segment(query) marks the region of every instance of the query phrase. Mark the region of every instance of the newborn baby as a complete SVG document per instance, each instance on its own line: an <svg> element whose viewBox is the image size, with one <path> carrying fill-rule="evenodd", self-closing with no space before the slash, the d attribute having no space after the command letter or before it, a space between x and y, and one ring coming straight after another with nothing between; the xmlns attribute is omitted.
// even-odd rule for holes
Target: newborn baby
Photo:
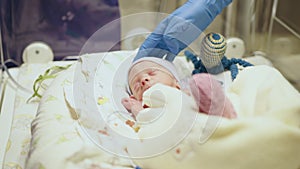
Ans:
<svg viewBox="0 0 300 169"><path fill-rule="evenodd" d="M175 66L170 62L160 58L152 57L144 57L134 62L130 68L128 74L128 80L129 88L132 94L127 98L123 98L122 103L127 110L132 113L135 118L141 110L148 107L148 105L143 105L143 93L148 89L154 85L158 83L172 87L173 87L181 91L180 80L177 74ZM193 75L189 82L190 88L195 100L198 105L200 113L205 113L205 114L221 116L228 118L236 118L236 113L231 103L224 93L222 89L221 84L208 74L204 73Z"/></svg>

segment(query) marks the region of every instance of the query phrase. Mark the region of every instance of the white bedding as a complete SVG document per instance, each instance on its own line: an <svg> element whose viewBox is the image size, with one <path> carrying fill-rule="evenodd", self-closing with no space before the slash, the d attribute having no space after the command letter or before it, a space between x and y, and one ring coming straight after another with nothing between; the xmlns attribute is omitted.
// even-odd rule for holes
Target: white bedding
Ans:
<svg viewBox="0 0 300 169"><path fill-rule="evenodd" d="M6 112L1 112L7 115L6 119L5 124L1 124L1 133L8 132L8 137L7 142L4 142L1 148L5 148L5 152L3 158L3 168L8 169L12 168L16 168L21 169L25 167L25 163L27 158L30 147L31 133L31 123L35 116L37 111L39 100L36 98L28 102L27 101L33 93L32 87L34 82L37 77L41 74L48 68L54 65L63 65L68 62L51 62L46 64L24 64L19 67L17 73L14 78L24 89L14 85L11 80L12 86L6 86L6 93L5 97L10 97L11 102L4 102L4 107L9 107L9 109L1 109ZM10 110L8 113L4 110ZM5 98L6 101L9 98ZM13 87L13 89L9 88Z"/></svg>
<svg viewBox="0 0 300 169"><path fill-rule="evenodd" d="M81 62L74 65L56 78L49 89L45 92L38 109L38 113L32 124L32 135L30 151L27 161L27 168L61 169L66 168L132 168L135 164L142 168L153 169L161 168L166 169L189 168L218 169L249 168L262 169L271 168L298 169L300 165L300 95L281 75L277 70L268 66L257 66L245 69L239 73L235 81L225 89L237 112L239 117L232 120L197 113L192 98L175 89L164 86L158 86L164 97L165 103L163 108L166 114L149 125L140 125L128 126L133 121L120 106L119 99L126 95L124 88L126 78L118 74L120 64L128 61L127 57L133 55L132 51L119 51L105 54L88 54L81 57ZM154 100L158 97L153 97L149 99L153 106L160 105ZM176 104L170 100L179 99ZM149 158L129 158L127 157L145 157Z"/></svg>

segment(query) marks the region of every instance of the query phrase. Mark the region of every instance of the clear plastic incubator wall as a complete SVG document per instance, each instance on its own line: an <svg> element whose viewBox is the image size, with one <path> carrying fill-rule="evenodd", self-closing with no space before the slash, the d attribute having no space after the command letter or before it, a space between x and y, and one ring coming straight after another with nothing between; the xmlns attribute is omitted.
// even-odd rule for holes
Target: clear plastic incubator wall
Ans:
<svg viewBox="0 0 300 169"><path fill-rule="evenodd" d="M240 67L236 80L230 80L230 70L211 76L221 82L223 91L232 104L237 114L237 118L229 119L196 111L191 94L182 94L177 90L164 87L160 91L164 95L157 100L164 102L161 116L149 124L139 123L122 105L120 100L128 95L127 84L129 79L119 73L128 72L129 58L135 56L140 46L162 20L187 1L185 0L0 0L0 54L1 58L0 89L0 167L6 169L67 169L71 168L86 169L184 169L231 169L235 168L248 169L267 169L272 168L299 169L300 165L300 47L300 1L292 0L235 0L221 12L196 40L176 56L175 66L179 66L182 72L190 76L195 66L186 57L184 51L188 50L199 56L202 37L211 32L220 33L225 37L227 46L225 54L227 58L242 59L254 65L246 68ZM156 109L159 101L155 100L146 109Z"/></svg>
<svg viewBox="0 0 300 169"><path fill-rule="evenodd" d="M22 54L27 46L36 41L40 41L44 42L50 46L54 52L54 60L61 60L65 57L78 55L82 47L88 38L101 27L110 22L121 17L114 29L120 33L109 38L117 39L121 42L109 50L126 50L136 49L147 35L138 32L151 32L162 18L162 16L152 16L144 20L142 15L149 16L144 13L157 12L166 14L170 13L185 2L184 0L149 1L145 0L141 1L129 1L123 0L118 2L116 1L99 2L97 7L90 7L98 4L95 2L91 3L79 2L38 2L31 3L15 1L7 2L3 1L1 5L2 9L1 21L2 45L2 52L3 62L13 58L14 63L8 63L8 65L16 66L22 63ZM256 0L243 1L237 0L224 10L204 32L217 32L223 34L229 41L229 52L233 45L238 55L245 57L252 55L262 55L270 60L274 66L281 70L282 72L298 90L299 88L299 79L297 67L299 51L299 22L297 19L298 10L294 9L298 2L277 0L265 1L254 1ZM103 44L97 46L97 51L104 51L108 49ZM80 12L80 5L87 6L84 12ZM50 8L55 5L60 6L55 12ZM105 5L101 9L101 2ZM105 39L100 41L113 41ZM75 16L72 10L77 12ZM51 38L55 32L55 38ZM230 46L231 43L238 43ZM100 22L98 18L102 18Z"/></svg>

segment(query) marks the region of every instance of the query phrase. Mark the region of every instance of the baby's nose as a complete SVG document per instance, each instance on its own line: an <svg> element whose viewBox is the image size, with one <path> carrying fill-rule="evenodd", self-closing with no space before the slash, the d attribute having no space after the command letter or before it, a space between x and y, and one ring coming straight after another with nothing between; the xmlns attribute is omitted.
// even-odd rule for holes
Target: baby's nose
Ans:
<svg viewBox="0 0 300 169"><path fill-rule="evenodd" d="M146 76L142 78L141 81L141 85L144 86L150 82L150 78L147 76Z"/></svg>

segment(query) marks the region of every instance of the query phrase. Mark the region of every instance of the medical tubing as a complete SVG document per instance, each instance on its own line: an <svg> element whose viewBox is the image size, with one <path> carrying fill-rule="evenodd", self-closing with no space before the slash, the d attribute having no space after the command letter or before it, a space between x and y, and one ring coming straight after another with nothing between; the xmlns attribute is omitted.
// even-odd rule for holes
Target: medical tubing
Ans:
<svg viewBox="0 0 300 169"><path fill-rule="evenodd" d="M9 71L6 65L6 63L5 61L3 65L2 65L4 70L7 74L10 80L12 80L13 83L20 89L28 93L32 93L30 90L24 87L16 81Z"/></svg>

